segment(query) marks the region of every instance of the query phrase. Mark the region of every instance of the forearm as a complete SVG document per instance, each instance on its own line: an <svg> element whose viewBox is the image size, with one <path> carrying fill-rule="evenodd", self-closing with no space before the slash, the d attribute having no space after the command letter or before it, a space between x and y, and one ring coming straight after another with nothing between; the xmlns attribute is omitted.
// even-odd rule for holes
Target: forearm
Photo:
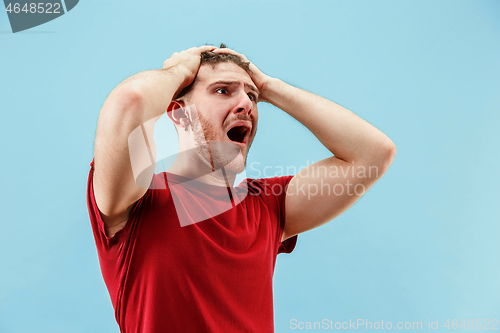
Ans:
<svg viewBox="0 0 500 333"><path fill-rule="evenodd" d="M113 92L110 96L117 92L122 95L135 96L127 99L141 105L141 114L136 115L138 120L142 123L159 116L163 114L166 110L173 97L177 95L183 86L185 86L186 77L178 70L172 69L149 70L136 74L122 82ZM138 108L134 109L136 113Z"/></svg>
<svg viewBox="0 0 500 333"><path fill-rule="evenodd" d="M134 180L143 166L154 162L156 153L153 135L155 122L167 109L172 97L180 86L178 76L168 70L153 70L139 73L125 80L112 91L106 100L99 116L95 145L95 157L101 162L112 157L113 168L121 169L109 173L115 175L131 177L132 171L136 170ZM144 142L148 148L147 152L140 149Z"/></svg>
<svg viewBox="0 0 500 333"><path fill-rule="evenodd" d="M271 79L267 84L263 96L265 100L291 115L310 130L335 156L349 163L353 162L363 164L378 164L383 163L395 152L394 143L382 132L350 111L326 99L308 92L289 85L278 79Z"/></svg>

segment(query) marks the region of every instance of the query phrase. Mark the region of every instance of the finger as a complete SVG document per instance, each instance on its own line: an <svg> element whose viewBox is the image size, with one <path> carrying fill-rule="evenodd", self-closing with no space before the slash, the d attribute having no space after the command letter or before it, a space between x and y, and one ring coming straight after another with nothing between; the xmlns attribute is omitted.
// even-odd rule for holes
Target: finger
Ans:
<svg viewBox="0 0 500 333"><path fill-rule="evenodd" d="M233 50L227 48L223 48L221 49L216 49L212 51L212 52L220 54L231 54L237 56L238 56L244 60L245 61L249 61L244 55L237 52Z"/></svg>
<svg viewBox="0 0 500 333"><path fill-rule="evenodd" d="M207 51L212 51L216 49L216 47L212 45L204 45L199 47L198 46L197 50L200 54Z"/></svg>
<svg viewBox="0 0 500 333"><path fill-rule="evenodd" d="M213 51L215 53L228 53L236 55L242 56L242 55L235 51L231 49L227 48L218 48Z"/></svg>
<svg viewBox="0 0 500 333"><path fill-rule="evenodd" d="M184 52L194 54L200 54L207 51L210 51L216 48L215 46L209 45L202 45L204 46L196 47L192 47L182 52Z"/></svg>

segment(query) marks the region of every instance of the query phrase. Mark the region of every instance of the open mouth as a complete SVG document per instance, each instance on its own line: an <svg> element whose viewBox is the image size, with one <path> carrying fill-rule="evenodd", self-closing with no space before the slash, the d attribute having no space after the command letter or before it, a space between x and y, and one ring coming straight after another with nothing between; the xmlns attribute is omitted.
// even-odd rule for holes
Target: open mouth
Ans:
<svg viewBox="0 0 500 333"><path fill-rule="evenodd" d="M236 126L232 128L227 132L227 134L228 138L232 141L240 143L245 143L247 135L250 129L248 127L244 126Z"/></svg>
<svg viewBox="0 0 500 333"><path fill-rule="evenodd" d="M246 144L250 135L251 129L251 125L252 124L247 121L235 121L227 132L227 136L232 142L242 144Z"/></svg>

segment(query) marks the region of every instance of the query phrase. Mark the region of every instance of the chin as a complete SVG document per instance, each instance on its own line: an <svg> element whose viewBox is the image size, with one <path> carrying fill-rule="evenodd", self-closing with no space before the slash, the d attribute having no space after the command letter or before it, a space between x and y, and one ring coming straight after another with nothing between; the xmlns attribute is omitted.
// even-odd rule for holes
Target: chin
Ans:
<svg viewBox="0 0 500 333"><path fill-rule="evenodd" d="M245 169L246 163L246 159L241 152L233 160L226 164L225 163L224 169L227 175L235 175L240 173L244 171Z"/></svg>

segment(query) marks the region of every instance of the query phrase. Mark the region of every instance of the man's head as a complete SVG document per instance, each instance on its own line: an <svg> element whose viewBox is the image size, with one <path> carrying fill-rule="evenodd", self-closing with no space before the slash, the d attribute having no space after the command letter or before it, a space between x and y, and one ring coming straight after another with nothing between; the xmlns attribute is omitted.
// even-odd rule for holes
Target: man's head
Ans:
<svg viewBox="0 0 500 333"><path fill-rule="evenodd" d="M249 74L249 64L237 55L206 52L201 55L201 64L197 75L193 83L186 87L170 105L171 117L177 127L181 148L188 149L193 145L197 146L203 161L210 164L212 169L224 166L231 174L243 171L247 154L256 132L258 116L257 104L259 92ZM236 147L239 154L234 153ZM217 146L221 149L213 149Z"/></svg>
<svg viewBox="0 0 500 333"><path fill-rule="evenodd" d="M217 65L223 63L231 63L236 65L242 68L248 73L250 74L249 63L245 61L240 57L229 53L217 53L208 51L201 54L200 66L211 65L213 69ZM181 91L175 99L181 99L190 93L194 84L196 83L196 77L195 80ZM225 44L221 44L219 48L221 49L226 48Z"/></svg>

